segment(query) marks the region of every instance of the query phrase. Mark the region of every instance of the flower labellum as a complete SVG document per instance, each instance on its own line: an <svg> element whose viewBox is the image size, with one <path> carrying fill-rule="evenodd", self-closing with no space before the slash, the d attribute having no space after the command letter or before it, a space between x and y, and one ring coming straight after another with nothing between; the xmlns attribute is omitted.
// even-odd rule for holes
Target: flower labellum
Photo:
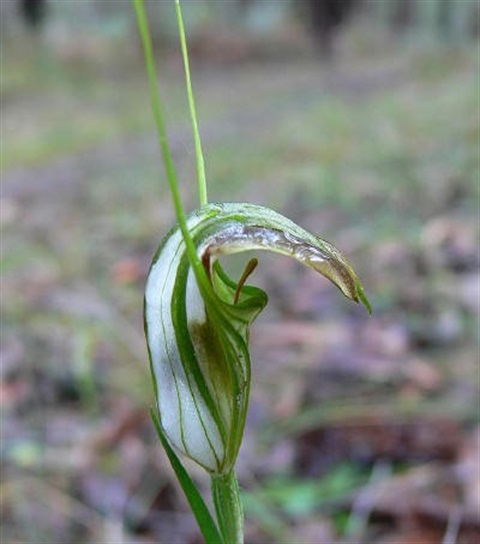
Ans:
<svg viewBox="0 0 480 544"><path fill-rule="evenodd" d="M242 439L249 397L250 381L250 361L248 347L249 326L267 303L267 296L261 289L244 285L247 276L255 266L256 260L251 260L238 285L227 276L217 260L218 256L251 250L266 250L290 256L314 269L332 281L349 298L370 308L357 275L346 258L329 243L306 231L288 219L268 208L244 203L207 204L189 217L187 223L188 231L195 247L197 263L193 263L179 226L173 228L160 245L153 260L146 285L144 313L147 343L162 429L172 446L213 474L225 474L233 468Z"/></svg>

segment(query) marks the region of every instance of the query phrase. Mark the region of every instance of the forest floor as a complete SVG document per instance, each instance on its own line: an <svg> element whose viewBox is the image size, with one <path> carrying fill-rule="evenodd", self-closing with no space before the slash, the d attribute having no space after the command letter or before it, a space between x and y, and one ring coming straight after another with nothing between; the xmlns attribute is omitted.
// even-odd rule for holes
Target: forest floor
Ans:
<svg viewBox="0 0 480 544"><path fill-rule="evenodd" d="M479 321L479 75L477 44L453 48L414 47L343 56L328 67L314 59L254 60L218 65L198 62L193 74L211 201L248 201L270 206L337 245L356 265L373 307L373 316L345 300L329 283L286 259L260 255L260 266L251 281L268 291L270 303L251 331L253 379L251 405L238 470L245 503L247 543L477 544L480 540ZM23 62L5 62L2 77L2 301L1 386L2 426L2 544L200 543L195 524L156 438L147 413L153 397L142 327L142 291L152 254L175 219L159 156L142 67L79 62L31 51ZM171 140L187 208L196 207L194 157L180 68L176 58L168 60L162 84ZM241 259L226 263L234 277L242 267ZM191 467L203 490L209 487L205 475Z"/></svg>

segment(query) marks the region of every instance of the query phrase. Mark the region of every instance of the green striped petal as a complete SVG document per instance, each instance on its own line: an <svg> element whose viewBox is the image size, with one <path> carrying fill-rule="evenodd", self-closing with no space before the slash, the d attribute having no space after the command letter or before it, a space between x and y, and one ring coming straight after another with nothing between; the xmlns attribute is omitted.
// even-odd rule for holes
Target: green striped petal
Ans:
<svg viewBox="0 0 480 544"><path fill-rule="evenodd" d="M196 249L197 262L193 267L180 229L176 227L171 230L156 252L148 277L145 294L145 330L161 425L172 446L215 474L227 473L233 466L242 440L250 388L250 361L248 349L249 326L267 303L267 295L261 290L251 286L239 286L226 275L217 260L219 256L250 250L267 250L290 256L314 269L332 281L348 297L357 302L363 302L370 312L370 307L359 280L350 263L336 248L277 213L264 207L241 203L223 203L204 206L188 218L187 227Z"/></svg>

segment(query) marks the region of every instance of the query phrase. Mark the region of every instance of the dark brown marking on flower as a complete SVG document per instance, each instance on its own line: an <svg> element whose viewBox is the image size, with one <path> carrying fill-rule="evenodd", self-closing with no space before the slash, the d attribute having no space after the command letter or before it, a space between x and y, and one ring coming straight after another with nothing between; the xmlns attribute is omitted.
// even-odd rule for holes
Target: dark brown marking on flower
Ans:
<svg viewBox="0 0 480 544"><path fill-rule="evenodd" d="M254 271L258 264L258 259L252 258L247 264L243 273L238 283L234 297L233 303L237 305L241 291L245 283L248 278Z"/></svg>
<svg viewBox="0 0 480 544"><path fill-rule="evenodd" d="M210 255L210 247L212 246L208 246L202 256L202 263L207 273L209 280L211 280L211 276Z"/></svg>

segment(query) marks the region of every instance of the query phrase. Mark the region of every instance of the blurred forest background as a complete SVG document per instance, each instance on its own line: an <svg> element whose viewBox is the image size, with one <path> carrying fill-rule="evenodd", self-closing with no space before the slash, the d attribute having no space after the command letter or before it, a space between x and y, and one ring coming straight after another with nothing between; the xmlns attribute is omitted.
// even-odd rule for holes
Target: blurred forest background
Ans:
<svg viewBox="0 0 480 544"><path fill-rule="evenodd" d="M328 282L284 258L263 256L252 281L269 291L270 303L251 331L253 388L245 439L239 458L239 476L245 499L247 543L479 544L480 536L479 327L479 3L475 0L183 0L211 200L251 201L272 207L338 245L355 262L375 311L372 317L345 300ZM2 423L1 544L130 543L198 544L202 540L155 435L147 412L153 398L142 325L143 287L152 255L174 218L154 131L141 52L132 9L128 1L1 1L1 196L2 263L1 396ZM148 3L169 130L187 209L196 208L194 157L172 0ZM192 467L200 486L207 489L206 475ZM234 276L243 263L227 262Z"/></svg>

